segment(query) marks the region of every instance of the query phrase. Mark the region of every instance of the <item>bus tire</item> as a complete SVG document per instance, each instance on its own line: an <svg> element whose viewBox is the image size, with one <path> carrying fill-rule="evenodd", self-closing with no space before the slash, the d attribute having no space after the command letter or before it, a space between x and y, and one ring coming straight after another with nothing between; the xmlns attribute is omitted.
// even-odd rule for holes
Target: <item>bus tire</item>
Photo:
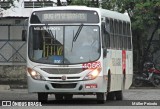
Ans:
<svg viewBox="0 0 160 109"><path fill-rule="evenodd" d="M115 98L115 92L108 92L107 95L107 100L114 100Z"/></svg>
<svg viewBox="0 0 160 109"><path fill-rule="evenodd" d="M97 103L100 104L104 104L106 100L106 93L98 93L96 94L97 98Z"/></svg>
<svg viewBox="0 0 160 109"><path fill-rule="evenodd" d="M121 91L116 91L115 94L116 100L123 100L123 92Z"/></svg>
<svg viewBox="0 0 160 109"><path fill-rule="evenodd" d="M38 101L44 103L46 103L48 99L48 94L46 93L38 93Z"/></svg>
<svg viewBox="0 0 160 109"><path fill-rule="evenodd" d="M55 94L55 99L58 100L63 100L63 95L61 94Z"/></svg>
<svg viewBox="0 0 160 109"><path fill-rule="evenodd" d="M73 98L73 94L65 94L64 97L65 100L72 100Z"/></svg>

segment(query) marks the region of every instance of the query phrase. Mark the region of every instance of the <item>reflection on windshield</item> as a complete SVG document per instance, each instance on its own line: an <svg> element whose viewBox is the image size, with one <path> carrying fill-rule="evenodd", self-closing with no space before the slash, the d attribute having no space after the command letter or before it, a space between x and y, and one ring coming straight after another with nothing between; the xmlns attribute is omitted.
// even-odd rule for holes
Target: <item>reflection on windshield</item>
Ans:
<svg viewBox="0 0 160 109"><path fill-rule="evenodd" d="M100 48L99 31L99 27L97 26L84 26L83 24L83 30L82 28L79 34L77 39L76 37L76 41L73 41L74 38L76 33L80 27L81 26L34 26L30 27L29 49L29 56L32 61L49 64L75 64L88 62L92 61L96 61L100 56Z"/></svg>

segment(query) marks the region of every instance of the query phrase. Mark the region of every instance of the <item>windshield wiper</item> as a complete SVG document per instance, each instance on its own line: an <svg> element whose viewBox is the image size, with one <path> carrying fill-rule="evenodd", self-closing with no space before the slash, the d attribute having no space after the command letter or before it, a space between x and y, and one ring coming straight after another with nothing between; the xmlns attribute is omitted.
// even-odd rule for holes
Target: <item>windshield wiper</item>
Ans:
<svg viewBox="0 0 160 109"><path fill-rule="evenodd" d="M72 45L71 52L73 48L73 41L74 43L77 39L83 27L83 24L81 24L78 29L75 35L74 36L74 31L73 29L73 34Z"/></svg>
<svg viewBox="0 0 160 109"><path fill-rule="evenodd" d="M73 39L73 41L74 43L77 39L83 27L83 24L81 24L78 29Z"/></svg>

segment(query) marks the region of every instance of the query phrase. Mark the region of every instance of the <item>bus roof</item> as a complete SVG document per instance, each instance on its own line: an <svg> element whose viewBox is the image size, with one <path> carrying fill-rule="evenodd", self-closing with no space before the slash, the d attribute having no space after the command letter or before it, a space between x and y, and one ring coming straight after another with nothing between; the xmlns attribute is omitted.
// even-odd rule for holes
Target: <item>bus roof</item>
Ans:
<svg viewBox="0 0 160 109"><path fill-rule="evenodd" d="M101 17L106 17L116 19L125 21L130 22L130 16L129 18L128 14L116 12L117 11L112 11L104 9L99 9L100 13L101 13Z"/></svg>
<svg viewBox="0 0 160 109"><path fill-rule="evenodd" d="M130 19L128 15L127 14L123 14L118 12L104 9L98 8L89 7L85 6L57 6L55 7L51 7L39 8L33 9L33 13L34 11L38 11L53 10L93 10L98 12L101 17L106 17L116 19L130 22Z"/></svg>

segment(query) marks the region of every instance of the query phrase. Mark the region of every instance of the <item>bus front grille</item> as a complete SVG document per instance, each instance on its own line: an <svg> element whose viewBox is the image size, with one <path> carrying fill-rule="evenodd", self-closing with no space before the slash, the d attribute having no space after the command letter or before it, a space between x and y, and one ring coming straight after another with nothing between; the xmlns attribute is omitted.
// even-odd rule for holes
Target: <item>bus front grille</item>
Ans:
<svg viewBox="0 0 160 109"><path fill-rule="evenodd" d="M64 84L52 83L51 84L53 88L75 88L77 84L77 83Z"/></svg>
<svg viewBox="0 0 160 109"><path fill-rule="evenodd" d="M84 70L81 68L60 68L62 69L58 68L42 68L40 69L50 74L78 74L82 72Z"/></svg>
<svg viewBox="0 0 160 109"><path fill-rule="evenodd" d="M60 79L61 81L62 77L47 77L50 79ZM68 80L73 79L80 79L80 77L67 77Z"/></svg>

